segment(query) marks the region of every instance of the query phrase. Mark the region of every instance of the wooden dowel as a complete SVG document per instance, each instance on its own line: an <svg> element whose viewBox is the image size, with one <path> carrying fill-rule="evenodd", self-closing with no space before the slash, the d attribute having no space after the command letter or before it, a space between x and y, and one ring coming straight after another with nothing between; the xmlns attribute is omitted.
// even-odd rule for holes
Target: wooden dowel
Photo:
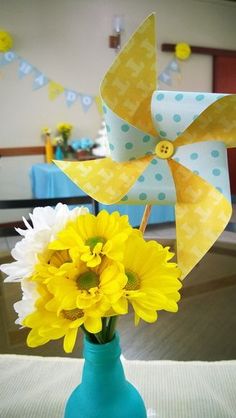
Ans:
<svg viewBox="0 0 236 418"><path fill-rule="evenodd" d="M145 232L148 221L151 211L152 205L149 204L145 206L145 208L141 222L139 229L144 235L144 231Z"/></svg>

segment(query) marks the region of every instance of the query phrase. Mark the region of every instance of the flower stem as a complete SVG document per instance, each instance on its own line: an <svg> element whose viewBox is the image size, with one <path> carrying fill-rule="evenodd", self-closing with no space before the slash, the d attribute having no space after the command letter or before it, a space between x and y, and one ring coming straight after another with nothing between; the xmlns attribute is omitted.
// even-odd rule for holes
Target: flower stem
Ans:
<svg viewBox="0 0 236 418"><path fill-rule="evenodd" d="M107 328L106 339L107 342L111 341L113 338L115 333L115 329L118 317L116 316L112 316L114 317L110 317Z"/></svg>
<svg viewBox="0 0 236 418"><path fill-rule="evenodd" d="M108 319L108 322L106 317L102 318L102 330L98 333L94 334L87 331L83 324L82 326L81 324L81 328L83 332L87 337L90 341L96 344L104 344L111 341L112 340L114 336L117 319L118 318L117 316L113 316Z"/></svg>
<svg viewBox="0 0 236 418"><path fill-rule="evenodd" d="M100 333L94 334L94 335L97 340L98 343L100 344L104 344L105 343L104 339L103 341L102 332L98 332Z"/></svg>
<svg viewBox="0 0 236 418"><path fill-rule="evenodd" d="M95 343L97 342L94 334L91 333L87 331L85 327L83 326L85 325L81 325L81 328L83 332L91 342Z"/></svg>
<svg viewBox="0 0 236 418"><path fill-rule="evenodd" d="M102 332L101 330L102 335L102 339L106 342L107 325L107 319L108 318L104 317L102 319Z"/></svg>

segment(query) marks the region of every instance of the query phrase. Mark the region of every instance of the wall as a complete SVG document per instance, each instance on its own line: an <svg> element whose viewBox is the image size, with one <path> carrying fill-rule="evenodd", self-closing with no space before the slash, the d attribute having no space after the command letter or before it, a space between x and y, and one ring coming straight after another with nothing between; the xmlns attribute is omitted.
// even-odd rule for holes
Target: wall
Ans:
<svg viewBox="0 0 236 418"><path fill-rule="evenodd" d="M160 51L161 42L175 43L185 41L193 45L235 49L236 21L236 6L226 2L213 2L205 0L60 0L0 0L0 25L11 33L14 38L16 52L45 73L54 80L71 89L94 95L98 93L100 80L115 56L114 51L108 48L108 37L111 33L111 23L113 14L123 14L125 19L125 32L122 38L123 44L142 20L152 11L157 12L158 22L158 34L159 72L165 67L172 55ZM20 81L17 76L17 64L13 63L0 71L0 120L1 132L0 141L1 147L28 146L43 144L39 133L43 125L54 127L60 121L70 121L75 127L74 136L88 135L94 138L100 126L101 119L94 104L85 115L79 103L67 109L63 95L53 102L48 100L46 87L32 92L32 79L31 75ZM31 193L28 171L32 163L43 161L42 157L3 158L0 161L0 190L1 198L30 197ZM211 91L211 58L207 56L193 55L189 61L182 64L182 80L173 84L172 89L181 90ZM16 215L0 211L1 220L14 219Z"/></svg>

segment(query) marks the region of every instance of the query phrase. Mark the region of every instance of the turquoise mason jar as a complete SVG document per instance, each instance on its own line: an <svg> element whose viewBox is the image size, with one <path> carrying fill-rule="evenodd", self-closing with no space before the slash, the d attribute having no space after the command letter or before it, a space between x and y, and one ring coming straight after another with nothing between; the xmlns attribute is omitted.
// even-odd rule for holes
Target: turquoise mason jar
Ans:
<svg viewBox="0 0 236 418"><path fill-rule="evenodd" d="M65 412L65 418L147 418L145 406L143 401L140 395L134 386L126 380L120 358L121 351L119 343L119 338L117 334L112 341L106 344L94 344L84 338L84 356L85 360L82 377L82 382L72 393L67 402Z"/></svg>

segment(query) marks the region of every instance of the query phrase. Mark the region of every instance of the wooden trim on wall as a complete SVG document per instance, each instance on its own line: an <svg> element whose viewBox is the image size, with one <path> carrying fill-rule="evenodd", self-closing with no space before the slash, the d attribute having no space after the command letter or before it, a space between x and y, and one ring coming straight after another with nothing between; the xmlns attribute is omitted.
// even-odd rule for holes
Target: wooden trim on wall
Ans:
<svg viewBox="0 0 236 418"><path fill-rule="evenodd" d="M32 147L18 147L4 148L0 148L0 157L9 157L18 156L37 155L44 155L45 153L45 147L43 146L36 146Z"/></svg>
<svg viewBox="0 0 236 418"><path fill-rule="evenodd" d="M37 146L33 147L18 147L4 148L0 148L0 158L3 157L16 157L20 156L39 155L45 155L45 147L43 146ZM81 156L80 153L75 154L73 160L77 160L81 161L99 159L104 157L97 156L84 153L81 150ZM55 150L57 148L53 145L54 152L55 154Z"/></svg>
<svg viewBox="0 0 236 418"><path fill-rule="evenodd" d="M212 48L197 46L190 46L191 48L191 52L193 53L207 55L215 56L220 55L227 56L231 56L235 57L236 55L236 50L232 50L222 49ZM168 43L163 43L161 46L161 50L165 52L175 52L175 50L176 44Z"/></svg>

